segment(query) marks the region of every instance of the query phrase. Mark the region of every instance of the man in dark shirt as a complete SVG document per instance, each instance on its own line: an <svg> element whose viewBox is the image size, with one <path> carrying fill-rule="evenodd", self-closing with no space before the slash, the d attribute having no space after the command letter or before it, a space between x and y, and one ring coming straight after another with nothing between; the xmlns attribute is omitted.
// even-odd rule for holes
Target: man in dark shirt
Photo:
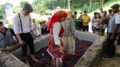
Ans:
<svg viewBox="0 0 120 67"><path fill-rule="evenodd" d="M7 46L13 45L17 43L17 40L15 34L13 30L8 28L5 28L3 23L4 22L0 21L0 47L5 48Z"/></svg>

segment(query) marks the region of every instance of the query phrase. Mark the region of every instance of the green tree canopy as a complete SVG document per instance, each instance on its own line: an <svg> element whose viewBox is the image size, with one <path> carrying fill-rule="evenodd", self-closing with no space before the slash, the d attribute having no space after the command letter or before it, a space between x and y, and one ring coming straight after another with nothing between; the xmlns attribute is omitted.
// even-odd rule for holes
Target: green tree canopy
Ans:
<svg viewBox="0 0 120 67"><path fill-rule="evenodd" d="M52 10L53 9L57 6L60 6L62 8L68 8L68 0L34 0L33 5L34 8L36 12L40 12L40 11L48 9ZM91 9L89 3L90 5L90 0L70 0L70 5L72 10L78 9L90 11ZM93 2L94 1L94 3L91 4L93 5L92 8L97 8L100 6L98 3L103 0L93 0L91 1ZM104 0L104 2L108 1L109 0ZM98 4L99 6L97 6ZM97 5L96 6L96 4L97 4Z"/></svg>

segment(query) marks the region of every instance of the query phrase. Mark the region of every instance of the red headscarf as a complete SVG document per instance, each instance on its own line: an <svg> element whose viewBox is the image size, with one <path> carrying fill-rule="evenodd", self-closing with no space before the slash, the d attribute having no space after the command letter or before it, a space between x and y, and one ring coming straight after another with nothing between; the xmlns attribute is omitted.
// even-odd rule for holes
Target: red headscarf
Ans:
<svg viewBox="0 0 120 67"><path fill-rule="evenodd" d="M62 18L66 19L67 17L67 13L65 11L59 10L61 11L56 12L52 17L48 23L48 29L51 29L54 23L59 22L61 23L63 21Z"/></svg>
<svg viewBox="0 0 120 67"><path fill-rule="evenodd" d="M72 12L71 11L67 11L67 16L71 16L72 14Z"/></svg>

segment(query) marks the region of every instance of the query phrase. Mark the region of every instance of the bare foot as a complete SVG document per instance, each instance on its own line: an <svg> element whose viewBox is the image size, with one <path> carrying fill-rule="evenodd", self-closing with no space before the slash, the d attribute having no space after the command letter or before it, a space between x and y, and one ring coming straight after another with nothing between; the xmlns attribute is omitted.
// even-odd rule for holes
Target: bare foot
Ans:
<svg viewBox="0 0 120 67"><path fill-rule="evenodd" d="M60 46L60 52L63 53L64 53L63 48L64 47Z"/></svg>
<svg viewBox="0 0 120 67"><path fill-rule="evenodd" d="M36 62L40 62L38 59L34 58L31 59Z"/></svg>
<svg viewBox="0 0 120 67"><path fill-rule="evenodd" d="M26 67L30 67L30 64L27 58L24 58L24 63L28 66Z"/></svg>
<svg viewBox="0 0 120 67"><path fill-rule="evenodd" d="M59 51L62 53L64 53L64 51L62 50Z"/></svg>
<svg viewBox="0 0 120 67"><path fill-rule="evenodd" d="M36 62L41 62L37 59L36 59L34 55L31 55L32 60Z"/></svg>
<svg viewBox="0 0 120 67"><path fill-rule="evenodd" d="M77 53L72 53L72 55L75 55Z"/></svg>
<svg viewBox="0 0 120 67"><path fill-rule="evenodd" d="M30 62L26 61L25 64L29 65L29 63Z"/></svg>

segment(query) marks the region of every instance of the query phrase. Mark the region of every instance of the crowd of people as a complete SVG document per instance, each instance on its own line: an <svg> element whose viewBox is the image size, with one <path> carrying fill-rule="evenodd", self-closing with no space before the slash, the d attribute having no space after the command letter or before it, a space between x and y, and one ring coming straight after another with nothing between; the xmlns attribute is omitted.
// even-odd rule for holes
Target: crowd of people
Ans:
<svg viewBox="0 0 120 67"><path fill-rule="evenodd" d="M94 13L93 17L89 16L87 13L87 11L84 11L84 13L80 13L80 16L77 18L76 16L74 20L75 24L75 28L78 30L85 32L85 31L89 32L89 27L90 29L89 25L90 26L89 24L91 21L92 25L91 26L93 33L100 35L104 34L106 27L107 29L108 22L110 17L108 13L107 15L107 11L103 11L102 7L100 10L100 12L94 12ZM74 12L74 14L75 16L77 12Z"/></svg>
<svg viewBox="0 0 120 67"><path fill-rule="evenodd" d="M33 21L32 25L33 31L35 33L33 33L35 37L40 37L38 36L44 35L49 33L49 29L48 31L46 24L46 20L42 19L40 20L39 25L36 24L36 20L34 19L32 19L32 23Z"/></svg>
<svg viewBox="0 0 120 67"><path fill-rule="evenodd" d="M38 26L36 23L36 20L31 18L30 12L33 12L33 9L30 4L26 3L25 4L22 9L23 10L15 15L13 22L13 30L9 29L10 28L5 28L3 22L0 21L0 47L5 48L6 46L15 44L18 42L22 49L22 54L28 64L27 59L28 61L27 56L27 46L29 47L30 51L30 55L33 61L34 60L36 62L40 62L35 56L35 51L34 44L33 42L35 38L41 35L48 34L49 32L48 43L48 47L47 52L51 55L52 59L55 64L56 67L59 67L59 64L61 64L63 59L66 54L70 54L74 55L75 53L75 30L83 31L84 32L88 32L89 28L89 23L92 22L92 32L98 35L104 35L105 29L107 29L107 33L106 44L103 50L103 57L108 58L114 57L115 55L115 40L117 39L118 44L120 44L120 14L119 9L120 5L119 4L115 4L110 7L112 8L108 10L108 13L101 8L100 11L101 12L94 12L94 16L92 17L87 14L87 11L84 11L84 13L80 13L80 15L81 16L77 17L77 12L72 13L71 11L67 11L59 10L54 13L48 21L44 20L41 20Z"/></svg>
<svg viewBox="0 0 120 67"><path fill-rule="evenodd" d="M94 16L92 18L90 16L87 15L86 11L84 11L84 14L80 13L80 16L76 19L75 19L74 23L75 21L75 27L76 29L84 32L85 30L88 31L89 22L91 21L92 24L91 28L92 28L93 33L97 34L98 35L103 35L105 34L105 30L107 30L107 37L105 43L105 45L103 51L103 57L107 58L111 58L115 56L115 48L116 48L115 44L116 46L115 42L117 39L117 45L119 45L120 43L120 28L119 23L120 25L120 18L119 20L120 16L120 9L119 11L120 6L119 4L115 4L110 7L112 8L107 11L109 12L102 10L104 9L100 8L100 12L94 12ZM76 15L76 11L74 14ZM90 17L91 19L90 21Z"/></svg>
<svg viewBox="0 0 120 67"><path fill-rule="evenodd" d="M119 20L120 16L120 10L119 9L120 5L119 4L115 4L111 6L112 10L109 10L110 14L109 15L109 22L106 24L108 24L107 27L108 29L107 33L106 46L103 48L105 48L103 57L108 58L116 57L114 56L116 55L115 51L116 53L115 48L116 48L115 44L115 40L117 40L117 45L119 45L120 43L120 35L119 37L120 33L119 35L120 31L120 25L119 27L120 23L120 18Z"/></svg>

